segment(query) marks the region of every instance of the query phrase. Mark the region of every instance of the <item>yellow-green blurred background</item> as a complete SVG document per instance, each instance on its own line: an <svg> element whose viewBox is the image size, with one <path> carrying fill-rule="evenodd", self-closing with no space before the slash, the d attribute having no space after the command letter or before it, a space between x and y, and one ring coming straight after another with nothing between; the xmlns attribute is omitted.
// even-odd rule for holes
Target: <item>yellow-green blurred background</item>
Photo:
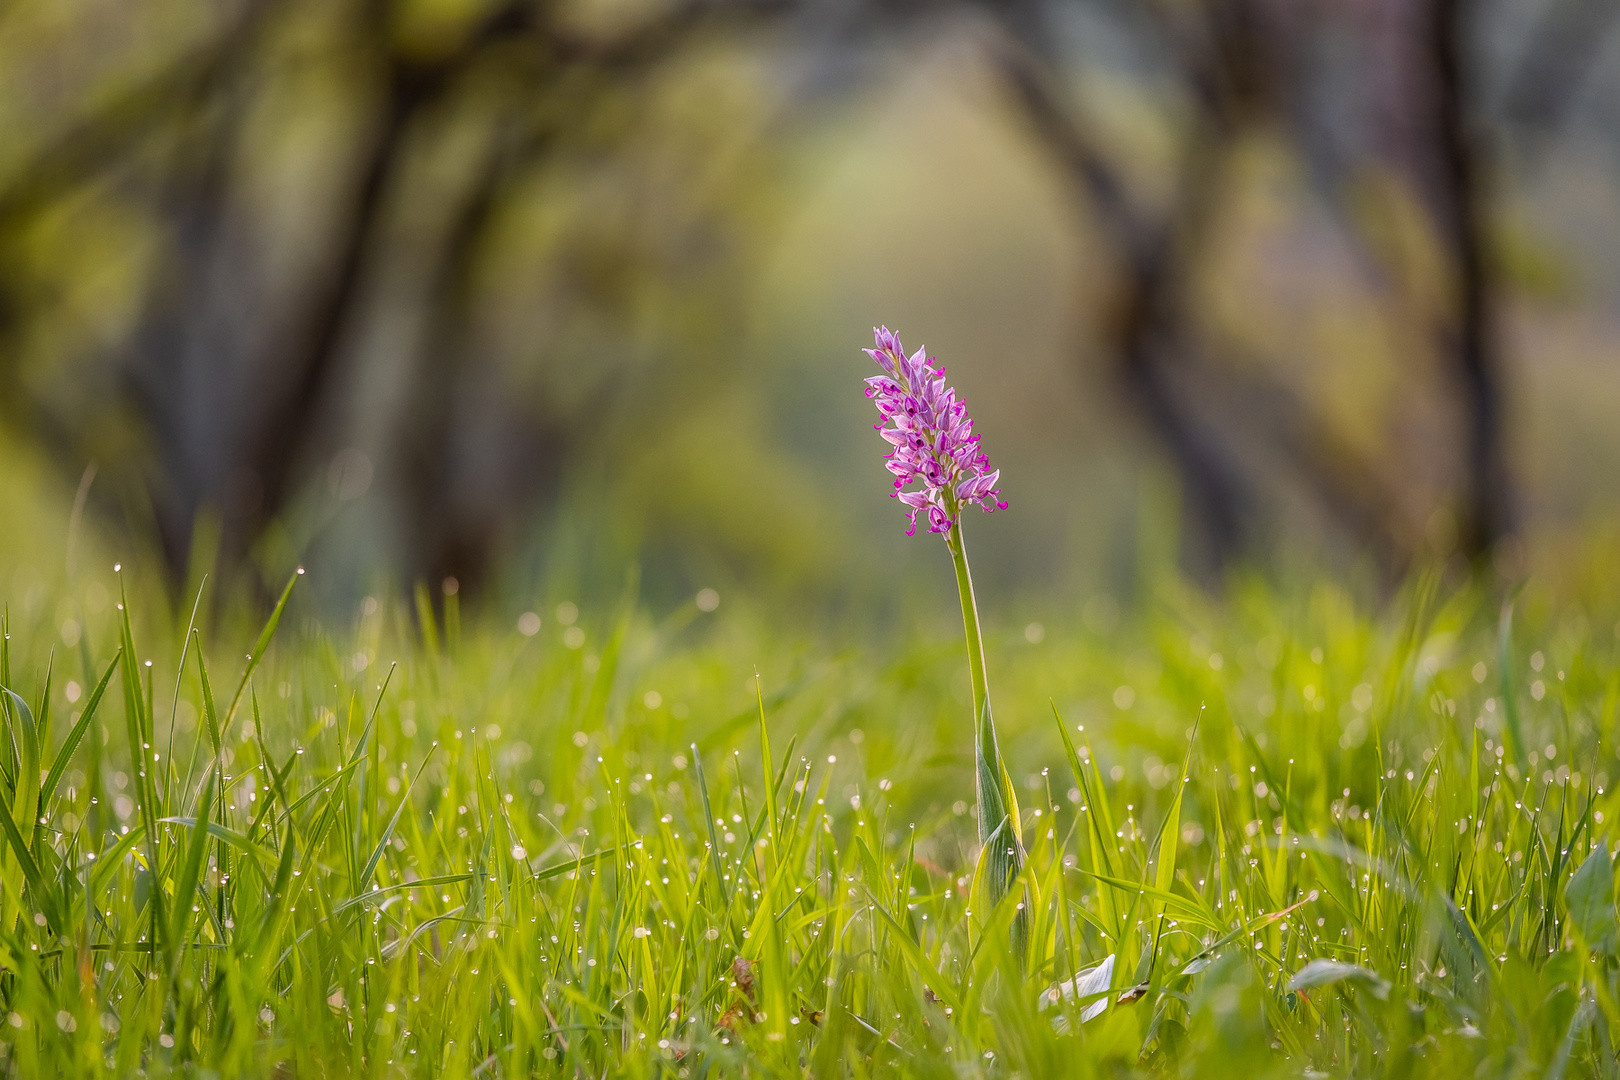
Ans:
<svg viewBox="0 0 1620 1080"><path fill-rule="evenodd" d="M1432 558L1521 577L1614 521L1620 467L1620 22L1604 0L1053 0L989 3L618 0L65 0L0 5L0 591L17 604L79 557L136 559L179 591L205 568L252 585L306 563L319 596L338 604L384 584L455 581L474 600L551 573L615 587L632 563L655 604L712 584L857 611L949 585L940 542L904 536L862 386L873 324L937 354L969 405L1010 507L967 526L981 588L1032 611L1106 595L1125 601L1144 573L1175 564L1208 583L1235 565L1339 574L1375 591Z"/></svg>

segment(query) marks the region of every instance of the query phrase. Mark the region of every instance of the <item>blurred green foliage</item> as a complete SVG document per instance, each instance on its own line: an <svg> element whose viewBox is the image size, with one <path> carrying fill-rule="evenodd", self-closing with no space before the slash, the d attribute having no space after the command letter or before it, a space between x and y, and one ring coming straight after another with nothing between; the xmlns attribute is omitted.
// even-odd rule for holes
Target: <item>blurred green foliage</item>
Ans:
<svg viewBox="0 0 1620 1080"><path fill-rule="evenodd" d="M883 321L933 348L972 407L1013 508L981 530L980 575L1006 589L1127 592L1161 546L1309 563L1391 584L1428 557L1497 555L1512 578L1523 552L1611 512L1618 475L1611 334L1617 187L1599 100L1614 77L1607 54L1573 47L1550 77L1530 78L1568 25L1607 26L1589 0L1557 0L1518 20L1483 6L1433 28L1413 9L1326 4L1291 19L1260 3L1162 5L1157 21L1084 0L982 9L860 2L845 27L792 4L532 3L80 2L0 12L0 409L6 467L53 504L26 520L55 520L92 464L84 520L123 552L160 550L175 597L207 567L265 593L300 559L345 603L390 580L461 581L471 597L584 548L610 569L640 561L650 591L680 596L718 575L808 596L872 595L915 559L898 539L860 386L865 327ZM1490 133L1469 158L1471 190L1447 187L1435 65L1448 40L1461 50L1460 122ZM1468 328L1478 329L1500 415L1471 414L1457 372ZM1469 431L1478 429L1506 464L1477 494ZM1476 521L1495 499L1509 541L1489 554ZM1462 312L1465 268L1478 263L1486 304ZM1464 236L1446 224L1467 197L1479 200ZM1521 88L1541 87L1531 120Z"/></svg>

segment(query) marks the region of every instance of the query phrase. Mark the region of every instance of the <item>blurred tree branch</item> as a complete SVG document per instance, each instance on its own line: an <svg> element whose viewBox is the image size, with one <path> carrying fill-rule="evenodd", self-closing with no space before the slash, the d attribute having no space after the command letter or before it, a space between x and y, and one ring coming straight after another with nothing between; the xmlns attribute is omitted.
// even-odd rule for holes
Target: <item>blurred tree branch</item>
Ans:
<svg viewBox="0 0 1620 1080"><path fill-rule="evenodd" d="M1152 218L1130 198L1125 181L1070 114L1053 86L1056 76L1025 39L1000 45L996 51L996 65L1041 141L1060 164L1079 201L1090 206L1114 248L1123 275L1104 328L1119 363L1123 383L1172 456L1187 485L1185 493L1207 547L1203 561L1208 571L1238 555L1250 497L1222 438L1183 401L1169 368L1186 355L1181 272L1213 202L1222 148L1220 137L1196 138L1184 153L1169 212Z"/></svg>
<svg viewBox="0 0 1620 1080"><path fill-rule="evenodd" d="M221 83L248 55L274 9L276 0L246 0L218 37L191 48L116 93L34 149L23 164L0 181L0 233L15 226L17 220L62 197L63 193L122 163L144 138L171 120L176 100L193 100Z"/></svg>
<svg viewBox="0 0 1620 1080"><path fill-rule="evenodd" d="M1040 141L1061 164L1079 202L1095 214L1119 261L1122 275L1111 314L1104 322L1126 386L1183 476L1186 498L1205 546L1198 563L1207 575L1235 559L1259 538L1253 522L1258 500L1237 451L1210 409L1212 379L1185 297L1189 276L1198 266L1211 220L1219 210L1228 158L1245 125L1263 122L1274 93L1265 59L1275 50L1262 41L1256 13L1242 0L1219 0L1195 9L1208 17L1197 27L1177 26L1159 9L1154 23L1188 83L1193 109L1179 148L1179 162L1166 208L1155 214L1135 204L1124 180L1055 89L1062 77L1043 20L1030 4L995 48L996 65ZM1268 416L1281 425L1264 434L1313 488L1321 504L1352 532L1387 555L1382 507L1389 502L1363 483L1351 486L1344 477L1367 474L1337 466L1341 454L1305 434L1302 404L1279 384L1250 377L1244 398L1250 415Z"/></svg>
<svg viewBox="0 0 1620 1080"><path fill-rule="evenodd" d="M1391 575L1402 572L1414 554L1398 500L1380 487L1373 469L1310 422L1304 401L1280 383L1252 372L1242 376L1214 367L1187 299L1190 277L1199 271L1211 222L1223 208L1223 176L1243 134L1264 127L1303 142L1311 118L1296 108L1300 39L1333 0L1312 9L1283 9L1259 0L1207 0L1189 5L1148 4L1125 19L1152 40L1189 104L1179 128L1170 192L1157 210L1140 198L1066 99L1069 70L1051 23L1064 4L1028 1L988 7L1001 30L990 46L993 64L1026 122L1113 250L1120 277L1104 328L1124 384L1177 466L1204 548L1199 562L1208 574L1257 541L1258 480L1244 464L1230 416L1244 417L1243 435L1289 465L1321 507L1358 546L1371 548ZM1427 95L1415 111L1429 151L1408 162L1426 192L1453 278L1456 307L1438 318L1442 353L1450 358L1465 423L1458 546L1471 557L1483 556L1512 526L1502 446L1502 415L1497 336L1492 325L1484 198L1485 159L1472 134L1472 81L1465 67L1464 42L1471 29L1465 0L1424 0L1423 38L1411 52L1424 67L1406 74Z"/></svg>
<svg viewBox="0 0 1620 1080"><path fill-rule="evenodd" d="M479 573L495 540L487 513L461 500L466 520L446 522L442 509L466 477L453 477L450 409L471 354L464 342L478 253L516 170L598 136L603 105L709 29L773 13L772 2L682 0L606 29L572 24L553 6L521 0L498 3L467 26L411 27L401 4L371 0L320 10L296 0L251 0L202 45L185 51L46 142L0 186L0 242L100 176L159 171L152 207L164 233L158 272L149 277L139 329L110 361L121 395L154 448L142 466L163 551L179 581L200 513L224 512L226 562L239 562L327 456L354 368L351 362L369 296L401 224L422 211L419 171L431 120L458 111L475 125L501 109L511 142L521 147L468 178L428 288L432 308L414 366L419 383L407 397L417 438L400 485L423 542L413 546L409 573ZM334 197L317 255L292 297L273 317L255 313L266 287L242 223L246 105L286 71L276 27L301 21L302 34L320 26L325 48L347 52L351 95L377 87L344 156L327 163L323 180ZM510 430L508 475L520 477L518 496L553 487L566 444L580 435L560 413L543 422L532 412ZM92 432L17 395L7 395L12 421L32 430L70 470L94 454ZM0 314L27 306L0 296ZM268 328L257 342L247 330L253 320ZM495 102L481 101L498 79Z"/></svg>

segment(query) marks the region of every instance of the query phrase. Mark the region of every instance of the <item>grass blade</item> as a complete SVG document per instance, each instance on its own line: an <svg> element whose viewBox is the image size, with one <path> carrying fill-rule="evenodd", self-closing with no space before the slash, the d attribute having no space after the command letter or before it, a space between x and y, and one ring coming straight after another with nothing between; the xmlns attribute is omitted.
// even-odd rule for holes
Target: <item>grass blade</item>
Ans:
<svg viewBox="0 0 1620 1080"><path fill-rule="evenodd" d="M174 909L168 939L171 954L170 963L172 971L189 936L192 910L192 900L196 894L209 837L209 815L212 809L216 772L210 770L205 781L199 814L175 886Z"/></svg>
<svg viewBox="0 0 1620 1080"><path fill-rule="evenodd" d="M298 567L288 580L280 596L248 657L248 661L219 728L222 734L228 731L242 696L255 670L259 664L274 634L298 578L304 575L304 567Z"/></svg>
<svg viewBox="0 0 1620 1080"><path fill-rule="evenodd" d="M121 651L116 652L88 699L85 707L64 741L41 788L40 801L42 809L49 806L57 787L71 760L96 714L99 704L122 657Z"/></svg>
<svg viewBox="0 0 1620 1080"><path fill-rule="evenodd" d="M48 887L20 832L9 810L0 806L0 825L3 829L29 891L40 913L44 915L53 933L61 933L61 924L55 895Z"/></svg>

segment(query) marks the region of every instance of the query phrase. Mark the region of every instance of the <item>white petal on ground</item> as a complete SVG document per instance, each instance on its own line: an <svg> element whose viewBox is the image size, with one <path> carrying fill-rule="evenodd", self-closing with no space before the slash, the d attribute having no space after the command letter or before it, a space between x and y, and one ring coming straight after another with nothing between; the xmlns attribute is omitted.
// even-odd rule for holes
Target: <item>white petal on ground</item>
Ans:
<svg viewBox="0 0 1620 1080"><path fill-rule="evenodd" d="M1100 963L1077 973L1074 977L1058 984L1041 997L1043 1007L1074 997L1084 998L1103 993L1110 988L1116 956L1110 954ZM1081 1021L1085 1022L1099 1015L1106 1009L1108 1001L1105 996L1086 1006L1081 1014Z"/></svg>

